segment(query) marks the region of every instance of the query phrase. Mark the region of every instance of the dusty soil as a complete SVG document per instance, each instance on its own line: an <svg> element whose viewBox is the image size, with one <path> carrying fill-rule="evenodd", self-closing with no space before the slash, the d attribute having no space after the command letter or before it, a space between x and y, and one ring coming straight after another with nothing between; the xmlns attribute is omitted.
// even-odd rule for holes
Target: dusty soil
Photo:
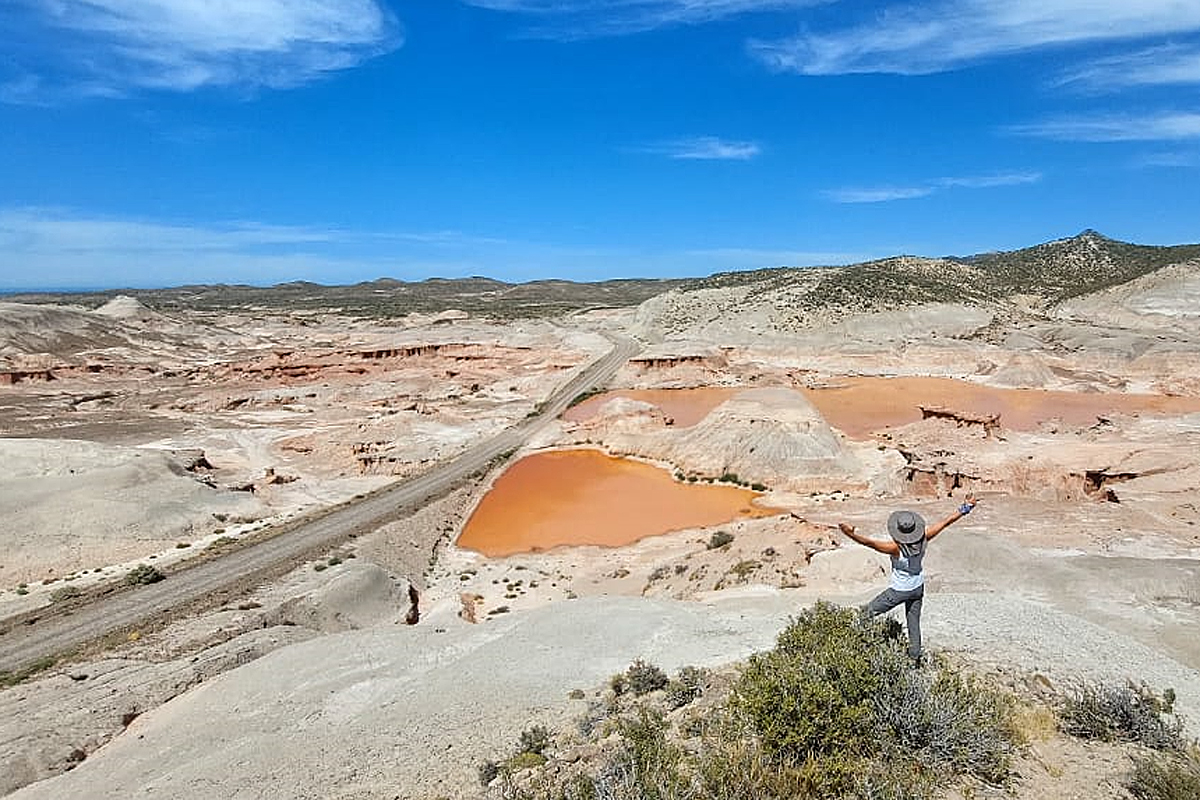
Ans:
<svg viewBox="0 0 1200 800"><path fill-rule="evenodd" d="M1 694L0 770L18 797L457 797L477 792L476 765L510 751L520 730L535 721L566 727L599 686L638 657L665 667L728 664L770 644L790 613L819 598L860 604L884 586L886 560L835 533L840 520L881 536L888 512L906 506L933 520L949 513L968 490L982 496L978 510L934 542L927 560L926 644L989 670L1034 672L1060 688L1081 680L1138 680L1175 690L1193 736L1200 732L1200 597L1199 414L1190 409L1200 395L1200 337L1183 330L1131 326L1125 305L1120 329L1040 317L1002 324L977 309L943 306L831 322L787 335L737 319L670 322L666 299L629 313L497 329L478 323L387 330L328 318L231 320L211 347L228 347L229 359L203 365L140 331L87 329L121 351L88 373L89 356L67 353L53 381L0 387L0 422L8 436L52 440L66 432L107 448L202 448L212 468L166 472L185 481L211 477L217 498L250 479L263 515L343 497L406 474L526 415L569 369L609 346L597 330L640 330L651 347L619 373L614 389L737 388L692 425L675 422L673 411L642 400L600 401L597 415L547 428L528 452L581 445L636 456L701 479L728 471L771 488L761 502L789 513L657 535L617 548L584 546L491 558L452 543L498 474L364 537L232 606L117 646L102 660L65 665ZM1077 745L1044 742L1031 750L1030 780L1018 797L1066 797L1119 796L1120 754ZM853 426L808 397L814 387L863 385L906 400L951 378L970 392L933 397L943 413ZM1003 408L997 425L965 397L1014 390L1066 392L1088 412L1017 423ZM1102 404L1137 393L1178 394L1154 411ZM125 368L118 397L70 406ZM0 594L4 609L56 588L31 582L28 595ZM419 592L419 622L407 626L410 584ZM170 353L177 374L144 371ZM435 352L398 353L416 342L446 347ZM8 356L24 370L54 360ZM71 570L70 551L54 569Z"/></svg>
<svg viewBox="0 0 1200 800"><path fill-rule="evenodd" d="M496 325L459 319L447 322L384 325L323 315L199 315L183 321L127 306L120 317L68 308L21 307L6 303L0 326L0 384L0 456L13 467L0 477L0 543L0 613L12 602L29 603L13 592L21 583L32 594L35 586L152 555L168 559L173 549L240 532L239 526L257 520L273 521L351 497L424 470L526 417L573 369L612 347L602 336L545 322Z"/></svg>

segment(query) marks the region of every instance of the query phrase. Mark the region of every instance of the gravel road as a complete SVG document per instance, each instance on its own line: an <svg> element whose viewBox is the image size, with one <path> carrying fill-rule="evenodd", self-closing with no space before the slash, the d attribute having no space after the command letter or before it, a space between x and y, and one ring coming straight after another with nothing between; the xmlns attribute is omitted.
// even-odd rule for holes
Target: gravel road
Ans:
<svg viewBox="0 0 1200 800"><path fill-rule="evenodd" d="M541 413L467 450L460 456L421 475L297 525L292 530L171 575L168 580L111 595L65 614L49 610L33 621L12 625L0 632L0 672L16 672L51 656L69 651L117 632L202 604L208 605L242 589L248 581L262 580L335 545L357 533L366 532L415 508L449 489L525 442L537 429L560 414L576 396L587 389L605 384L622 364L641 349L634 339L613 337L614 348L563 385L540 408Z"/></svg>

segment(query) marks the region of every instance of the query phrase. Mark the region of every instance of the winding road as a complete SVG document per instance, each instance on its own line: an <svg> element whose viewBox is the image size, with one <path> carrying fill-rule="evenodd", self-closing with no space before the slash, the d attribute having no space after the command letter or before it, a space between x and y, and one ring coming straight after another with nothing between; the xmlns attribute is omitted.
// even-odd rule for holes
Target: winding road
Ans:
<svg viewBox="0 0 1200 800"><path fill-rule="evenodd" d="M417 476L293 526L291 530L169 575L168 580L115 593L66 612L48 608L37 617L0 630L0 672L16 673L50 657L67 653L116 632L133 628L150 620L225 599L250 580L268 577L274 572L329 549L353 535L366 532L420 506L486 467L495 459L521 446L539 428L563 412L573 399L586 390L606 384L620 366L641 349L636 341L623 337L612 337L614 348L563 385L540 406L540 413L465 451L456 458Z"/></svg>

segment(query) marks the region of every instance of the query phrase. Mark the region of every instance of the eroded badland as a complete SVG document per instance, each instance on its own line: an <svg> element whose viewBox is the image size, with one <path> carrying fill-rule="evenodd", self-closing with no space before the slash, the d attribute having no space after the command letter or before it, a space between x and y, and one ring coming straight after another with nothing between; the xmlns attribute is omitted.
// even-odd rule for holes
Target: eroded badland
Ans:
<svg viewBox="0 0 1200 800"><path fill-rule="evenodd" d="M522 287L518 298L489 283L404 306L404 288L382 283L361 290L381 304L294 286L274 305L261 290L185 293L0 304L0 607L6 631L43 624L146 563L175 581L190 561L224 558L233 577L248 546L312 515L428 473L511 428L527 425L527 440L434 498L235 586L214 600L121 629L0 693L0 791L19 797L458 797L480 792L475 765L505 750L528 723L565 724L608 677L640 657L666 668L727 665L770 645L789 615L820 598L859 604L884 585L886 559L836 533L840 520L881 536L885 518L900 506L940 519L969 492L982 498L978 511L938 539L927 561L926 645L992 670L1064 685L1081 678L1172 687L1195 735L1200 707L1200 263L1197 248L1135 248L1091 233L1021 252L955 260L895 259L847 268L731 274L679 285L620 287L573 302L568 286ZM493 557L455 544L472 512L506 467L525 454L586 447L662 468L675 482L757 489L756 512L619 546L571 546ZM1048 748L1040 790L1057 796L1122 797L1102 768ZM564 385L623 341L637 347L599 394L563 416L533 423ZM616 495L583 512L580 527L603 527ZM553 494L556 476L543 472L519 491Z"/></svg>

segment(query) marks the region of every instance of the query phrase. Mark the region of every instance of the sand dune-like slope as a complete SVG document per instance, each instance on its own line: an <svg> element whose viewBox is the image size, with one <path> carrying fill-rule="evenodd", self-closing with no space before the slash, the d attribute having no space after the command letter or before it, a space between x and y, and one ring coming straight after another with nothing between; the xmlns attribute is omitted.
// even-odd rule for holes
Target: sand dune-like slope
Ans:
<svg viewBox="0 0 1200 800"><path fill-rule="evenodd" d="M212 513L234 516L259 512L261 504L248 493L218 489L201 482L166 452L77 441L33 439L0 439L0 462L6 466L0 476L0 583L7 586L138 557L208 533L222 524Z"/></svg>

